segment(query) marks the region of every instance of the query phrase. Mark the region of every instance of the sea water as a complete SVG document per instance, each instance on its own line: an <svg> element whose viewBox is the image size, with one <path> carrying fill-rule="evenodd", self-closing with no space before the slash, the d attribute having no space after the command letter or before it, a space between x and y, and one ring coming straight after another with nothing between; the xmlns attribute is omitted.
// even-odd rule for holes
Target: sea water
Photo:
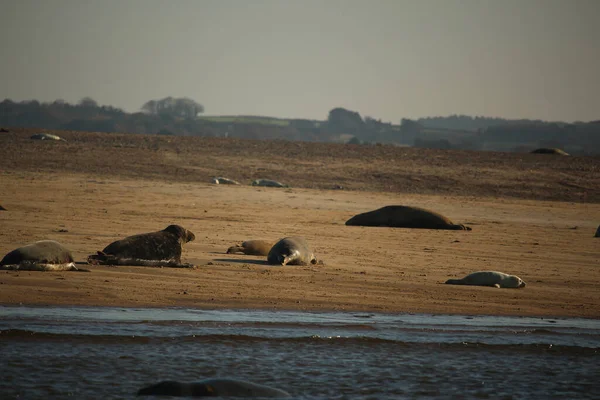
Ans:
<svg viewBox="0 0 600 400"><path fill-rule="evenodd" d="M419 314L337 313L240 310L220 310L81 307L26 307L0 306L0 364L2 368L0 399L63 399L132 399L141 387L163 380L195 381L213 377L235 378L284 389L297 399L411 399L415 398L450 399L600 399L600 320L584 319L430 315Z"/></svg>

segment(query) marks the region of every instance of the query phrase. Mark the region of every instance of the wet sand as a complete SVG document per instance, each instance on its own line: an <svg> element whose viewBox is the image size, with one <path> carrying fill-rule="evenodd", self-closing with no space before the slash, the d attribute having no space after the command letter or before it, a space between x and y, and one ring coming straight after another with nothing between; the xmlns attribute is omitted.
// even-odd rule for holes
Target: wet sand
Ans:
<svg viewBox="0 0 600 400"><path fill-rule="evenodd" d="M342 145L326 145L339 151L321 155L321 144L294 144L245 141L248 153L240 153L237 141L196 138L168 138L134 135L62 133L70 142L45 143L28 140L31 129L0 135L0 204L8 210L0 212L0 255L34 240L55 239L71 248L77 261L85 261L88 255L125 236L159 230L170 224L179 224L195 233L197 239L184 247L183 261L197 264L196 269L90 266L92 273L0 271L0 304L289 309L294 310L353 310L391 312L579 317L600 318L600 239L592 237L600 221L600 158L562 158L552 161L553 156L477 153L424 150L420 159L418 149L389 149L385 146L372 146L366 152L383 152L380 160L369 154L373 162L352 156L362 146L352 146L348 157ZM429 208L472 227L473 231L445 231L344 226L344 222L355 214L393 203ZM275 239L292 235L305 236L325 265L302 267L275 267L266 265L264 257L224 254L229 246L247 239ZM520 290L443 285L445 279L458 278L477 270L495 270L518 275L529 284ZM247 183L252 177L285 180L294 187L287 189L215 185L208 183L208 176L221 175ZM276 158L279 148L301 146L302 157ZM414 178L404 193L397 183L402 175ZM340 182L345 190L327 189Z"/></svg>

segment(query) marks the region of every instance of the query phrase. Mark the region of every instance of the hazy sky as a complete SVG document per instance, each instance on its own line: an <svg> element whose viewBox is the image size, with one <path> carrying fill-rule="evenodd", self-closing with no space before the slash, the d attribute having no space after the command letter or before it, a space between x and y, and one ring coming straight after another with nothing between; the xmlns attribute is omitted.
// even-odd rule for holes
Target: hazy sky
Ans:
<svg viewBox="0 0 600 400"><path fill-rule="evenodd" d="M0 97L15 100L37 99L45 102L61 98L73 104L85 96L133 112L148 100L170 96L191 98L205 105L207 115L255 115L325 119L330 109L341 106L384 121L398 122L402 118L457 114L572 121L600 119L600 0L170 0L0 0Z"/></svg>

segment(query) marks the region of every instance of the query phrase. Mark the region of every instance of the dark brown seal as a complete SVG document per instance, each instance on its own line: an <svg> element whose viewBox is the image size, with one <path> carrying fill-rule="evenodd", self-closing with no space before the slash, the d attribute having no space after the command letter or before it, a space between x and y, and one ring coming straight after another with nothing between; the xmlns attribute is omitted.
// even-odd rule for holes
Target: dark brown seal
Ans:
<svg viewBox="0 0 600 400"><path fill-rule="evenodd" d="M194 240L195 236L192 232L178 225L169 225L168 227L160 231L135 235L116 241L110 244L97 254L88 256L88 262L92 264L146 266L187 267L193 267L193 265L181 263L182 246L186 243Z"/></svg>
<svg viewBox="0 0 600 400"><path fill-rule="evenodd" d="M349 226L365 226L388 227L455 230L471 230L471 228L460 224L455 224L443 215L432 211L416 207L393 205L391 206L386 206L376 210L359 214L349 219L345 224Z"/></svg>
<svg viewBox="0 0 600 400"><path fill-rule="evenodd" d="M267 256L274 243L270 241L260 240L250 240L242 242L240 245L233 246L228 248L227 254L236 253L240 252L247 255Z"/></svg>
<svg viewBox="0 0 600 400"><path fill-rule="evenodd" d="M272 265L303 265L316 264L317 260L305 239L300 237L287 237L278 241L270 250L267 257L268 263Z"/></svg>
<svg viewBox="0 0 600 400"><path fill-rule="evenodd" d="M530 152L533 154L548 154L559 155L568 156L569 154L563 150L558 148L539 148L532 151Z"/></svg>
<svg viewBox="0 0 600 400"><path fill-rule="evenodd" d="M162 396L185 397L213 397L220 396L224 397L281 398L290 398L290 394L280 389L245 381L233 379L213 378L195 382L188 383L175 381L163 381L153 385L140 389L137 393L138 396Z"/></svg>
<svg viewBox="0 0 600 400"><path fill-rule="evenodd" d="M0 262L0 269L41 271L83 271L85 270L76 268L72 254L64 245L52 240L42 240L18 248L6 254Z"/></svg>

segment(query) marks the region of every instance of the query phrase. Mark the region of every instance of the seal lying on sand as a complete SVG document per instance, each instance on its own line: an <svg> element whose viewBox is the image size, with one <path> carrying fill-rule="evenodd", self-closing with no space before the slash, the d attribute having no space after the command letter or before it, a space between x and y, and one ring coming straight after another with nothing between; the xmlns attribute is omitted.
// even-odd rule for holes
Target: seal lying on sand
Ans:
<svg viewBox="0 0 600 400"><path fill-rule="evenodd" d="M0 269L39 271L84 271L89 272L89 270L81 269L76 268L72 254L68 249L58 242L51 240L42 240L18 248L6 254L0 262Z"/></svg>
<svg viewBox="0 0 600 400"><path fill-rule="evenodd" d="M376 210L359 214L349 219L345 224L349 226L369 226L410 228L435 229L456 230L470 230L472 229L461 224L454 224L447 218L442 215L432 211L416 207L392 205L393 206L386 206Z"/></svg>
<svg viewBox="0 0 600 400"><path fill-rule="evenodd" d="M248 397L271 398L290 398L290 394L280 389L245 381L230 379L224 379L214 378L197 382L185 383L174 381L163 381L153 385L140 389L137 393L138 396L146 395L159 396L204 397L213 396Z"/></svg>
<svg viewBox="0 0 600 400"><path fill-rule="evenodd" d="M211 183L216 184L224 184L239 185L239 182L238 182L234 180L222 177L213 177L211 181Z"/></svg>
<svg viewBox="0 0 600 400"><path fill-rule="evenodd" d="M253 181L251 185L253 186L274 187L288 187L288 185L283 184L277 181L266 179L258 179Z"/></svg>
<svg viewBox="0 0 600 400"><path fill-rule="evenodd" d="M278 241L270 250L267 257L268 263L272 265L303 265L316 264L317 260L305 239L300 237L287 237Z"/></svg>
<svg viewBox="0 0 600 400"><path fill-rule="evenodd" d="M184 268L193 267L193 265L181 263L182 246L186 243L195 240L195 234L178 225L170 225L161 231L130 236L112 243L107 246L96 254L88 256L88 262L92 264L117 265L144 266L158 266Z"/></svg>
<svg viewBox="0 0 600 400"><path fill-rule="evenodd" d="M598 226L597 230L594 237L600 237L600 226Z"/></svg>
<svg viewBox="0 0 600 400"><path fill-rule="evenodd" d="M489 286L499 288L522 288L526 286L526 284L522 279L515 275L509 275L501 272L493 271L481 271L472 273L461 279L448 279L445 284L463 285Z"/></svg>
<svg viewBox="0 0 600 400"><path fill-rule="evenodd" d="M533 154L551 154L558 155L569 156L569 154L563 150L558 148L540 148L532 151L530 152Z"/></svg>
<svg viewBox="0 0 600 400"><path fill-rule="evenodd" d="M242 242L240 245L229 247L226 254L236 253L240 252L247 255L267 256L274 243L270 241L260 240L250 240Z"/></svg>
<svg viewBox="0 0 600 400"><path fill-rule="evenodd" d="M65 141L66 143L66 140L56 135L50 134L42 133L40 134L35 134L30 137L30 139L39 140L46 140Z"/></svg>

